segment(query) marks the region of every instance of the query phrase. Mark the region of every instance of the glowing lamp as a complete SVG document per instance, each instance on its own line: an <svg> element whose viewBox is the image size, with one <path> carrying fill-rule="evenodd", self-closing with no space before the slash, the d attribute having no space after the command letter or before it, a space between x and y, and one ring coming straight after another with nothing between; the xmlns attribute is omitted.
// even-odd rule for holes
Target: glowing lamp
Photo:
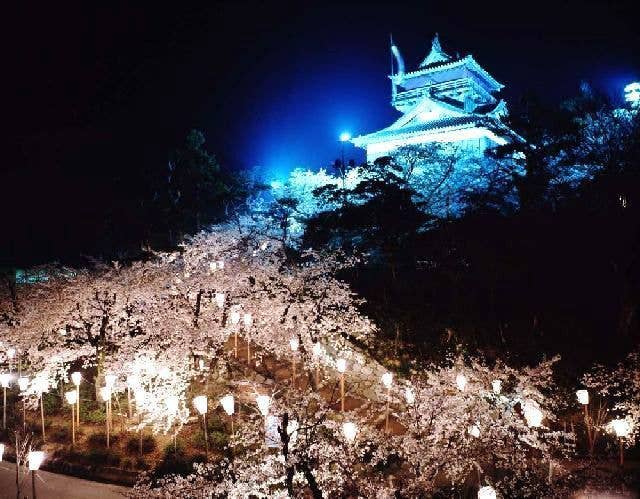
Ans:
<svg viewBox="0 0 640 499"><path fill-rule="evenodd" d="M81 373L79 372L73 372L71 375L72 383L73 381L74 385L79 386L81 382Z"/></svg>
<svg viewBox="0 0 640 499"><path fill-rule="evenodd" d="M218 260L217 263L218 269L220 269L220 270L224 269L225 264L224 260Z"/></svg>
<svg viewBox="0 0 640 499"><path fill-rule="evenodd" d="M42 394L47 392L49 388L49 385L48 380L42 377L41 377L34 379L33 384L34 389L37 393Z"/></svg>
<svg viewBox="0 0 640 499"><path fill-rule="evenodd" d="M140 385L140 377L135 374L131 374L127 376L127 385L130 389L134 389L139 387Z"/></svg>
<svg viewBox="0 0 640 499"><path fill-rule="evenodd" d="M457 388L461 391L464 391L467 384L467 379L465 375L461 373L457 375L455 380Z"/></svg>
<svg viewBox="0 0 640 499"><path fill-rule="evenodd" d="M234 414L235 410L235 406L234 397L232 394L228 394L220 399L220 403L222 406L224 411L230 416Z"/></svg>
<svg viewBox="0 0 640 499"><path fill-rule="evenodd" d="M67 402L71 405L72 405L76 404L77 400L77 394L76 390L72 390L65 393L65 398Z"/></svg>
<svg viewBox="0 0 640 499"><path fill-rule="evenodd" d="M610 422L609 425L618 438L622 438L627 437L631 433L632 427L631 422L626 419L615 419Z"/></svg>
<svg viewBox="0 0 640 499"><path fill-rule="evenodd" d="M170 414L175 414L178 412L179 402L179 397L174 395L171 395L166 398L165 402L167 409Z"/></svg>
<svg viewBox="0 0 640 499"><path fill-rule="evenodd" d="M16 349L12 347L11 347L7 349L7 355L10 360L12 360L15 358L16 354Z"/></svg>
<svg viewBox="0 0 640 499"><path fill-rule="evenodd" d="M540 427L544 416L535 402L526 402L522 407L525 419L529 427Z"/></svg>
<svg viewBox="0 0 640 499"><path fill-rule="evenodd" d="M252 314L250 313L245 313L243 317L243 322L245 326L245 327L250 328L253 322Z"/></svg>
<svg viewBox="0 0 640 499"><path fill-rule="evenodd" d="M198 364L200 370L204 370L205 366L205 363L203 359L199 359Z"/></svg>
<svg viewBox="0 0 640 499"><path fill-rule="evenodd" d="M3 455L5 450L5 445L1 443L0 444L0 461L4 460L3 459Z"/></svg>
<svg viewBox="0 0 640 499"><path fill-rule="evenodd" d="M467 428L467 430L470 435L476 438L478 438L480 435L480 429L477 423L473 425Z"/></svg>
<svg viewBox="0 0 640 499"><path fill-rule="evenodd" d="M494 394L498 395L501 393L502 389L502 381L497 379L492 381L492 389Z"/></svg>
<svg viewBox="0 0 640 499"><path fill-rule="evenodd" d="M299 342L297 338L291 338L289 342L291 350L294 352L296 352L297 351L299 346Z"/></svg>
<svg viewBox="0 0 640 499"><path fill-rule="evenodd" d="M101 388L100 389L100 395L101 399L105 402L109 401L111 397L111 390L109 386L105 386Z"/></svg>
<svg viewBox="0 0 640 499"><path fill-rule="evenodd" d="M105 376L105 385L110 389L113 387L117 378L118 377L112 374L108 374L106 375Z"/></svg>
<svg viewBox="0 0 640 499"><path fill-rule="evenodd" d="M407 387L405 390L405 399L407 403L411 405L412 404L415 402L415 395L412 389Z"/></svg>
<svg viewBox="0 0 640 499"><path fill-rule="evenodd" d="M143 389L139 388L135 390L134 395L135 401L138 408L146 402L147 396L146 392Z"/></svg>
<svg viewBox="0 0 640 499"><path fill-rule="evenodd" d="M320 357L322 354L322 347L319 342L316 342L313 347L313 353L316 357Z"/></svg>
<svg viewBox="0 0 640 499"><path fill-rule="evenodd" d="M4 373L0 374L0 387L1 385L4 389L9 388L11 379L11 375L8 373Z"/></svg>
<svg viewBox="0 0 640 499"><path fill-rule="evenodd" d="M217 262L209 262L209 267L210 271L216 271L217 269Z"/></svg>
<svg viewBox="0 0 640 499"><path fill-rule="evenodd" d="M239 323L240 319L240 313L237 311L232 311L230 315L231 324L236 325Z"/></svg>
<svg viewBox="0 0 640 499"><path fill-rule="evenodd" d="M225 298L225 294L223 293L216 293L215 296L215 300L218 307L221 308L224 306Z"/></svg>
<svg viewBox="0 0 640 499"><path fill-rule="evenodd" d="M205 395L200 395L202 396L198 396L193 399L193 405L199 414L203 415L207 412L208 406L207 401L208 403L207 398Z"/></svg>
<svg viewBox="0 0 640 499"><path fill-rule="evenodd" d="M267 241L263 241L260 245L260 249L263 251L265 251L266 250L268 246L268 242Z"/></svg>
<svg viewBox="0 0 640 499"><path fill-rule="evenodd" d="M43 451L30 451L28 454L28 465L29 471L38 471L41 465L44 460L45 454Z"/></svg>
<svg viewBox="0 0 640 499"><path fill-rule="evenodd" d="M348 142L351 138L351 134L348 132L344 132L340 134L339 139L342 142Z"/></svg>
<svg viewBox="0 0 640 499"><path fill-rule="evenodd" d="M347 363L346 365L346 360L342 358L340 358L336 360L336 370L337 368L338 372L343 373L346 371Z"/></svg>
<svg viewBox="0 0 640 499"><path fill-rule="evenodd" d="M497 499L497 495L495 490L493 487L489 486L482 486L478 491L478 499Z"/></svg>
<svg viewBox="0 0 640 499"><path fill-rule="evenodd" d="M583 389L581 390L577 390L576 393L577 398L579 403L583 405L588 405L589 403L589 394L587 390Z"/></svg>
<svg viewBox="0 0 640 499"><path fill-rule="evenodd" d="M21 392L22 391L23 392L27 390L29 383L29 379L26 377L20 377L18 380L18 384Z"/></svg>
<svg viewBox="0 0 640 499"><path fill-rule="evenodd" d="M357 431L358 429L356 424L352 422L345 422L342 428L344 436L348 443L353 443L357 435Z"/></svg>
<svg viewBox="0 0 640 499"><path fill-rule="evenodd" d="M391 387L393 379L393 374L389 372L387 372L382 375L382 382L384 386L388 389Z"/></svg>
<svg viewBox="0 0 640 499"><path fill-rule="evenodd" d="M271 397L270 397L266 395L257 395L256 398L256 402L259 410L262 415L266 417L268 414L269 409L271 401Z"/></svg>

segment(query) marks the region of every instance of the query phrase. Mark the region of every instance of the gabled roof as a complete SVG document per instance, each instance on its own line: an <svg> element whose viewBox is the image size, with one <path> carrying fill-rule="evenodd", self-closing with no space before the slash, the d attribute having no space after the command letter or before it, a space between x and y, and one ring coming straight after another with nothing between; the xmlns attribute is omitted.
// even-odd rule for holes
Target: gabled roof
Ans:
<svg viewBox="0 0 640 499"><path fill-rule="evenodd" d="M431 49L429 53L424 60L420 63L419 68L425 68L435 64L452 61L452 57L445 53L442 48L440 44L437 32L432 41Z"/></svg>

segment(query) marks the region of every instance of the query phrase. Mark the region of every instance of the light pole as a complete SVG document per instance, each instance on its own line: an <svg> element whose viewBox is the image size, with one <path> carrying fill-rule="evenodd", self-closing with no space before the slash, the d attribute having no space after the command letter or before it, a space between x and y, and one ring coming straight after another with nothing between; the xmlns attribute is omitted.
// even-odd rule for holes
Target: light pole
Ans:
<svg viewBox="0 0 640 499"><path fill-rule="evenodd" d="M72 412L72 443L75 447L75 425L76 421L75 414L75 408L77 401L77 390L72 390L65 393L65 397L68 403L70 404Z"/></svg>
<svg viewBox="0 0 640 499"><path fill-rule="evenodd" d="M23 431L27 432L26 431L26 390L28 389L29 381L28 377L19 377L18 382L19 388L22 393L23 405Z"/></svg>
<svg viewBox="0 0 640 499"><path fill-rule="evenodd" d="M227 414L231 420L231 434L234 435L234 424L233 417L235 410L235 402L233 394L228 394L220 399L220 403Z"/></svg>
<svg viewBox="0 0 640 499"><path fill-rule="evenodd" d="M110 446L110 410L111 390L109 386L105 386L100 389L100 395L102 399L105 403L106 409L106 445L108 449Z"/></svg>
<svg viewBox="0 0 640 499"><path fill-rule="evenodd" d="M234 355L237 359L238 355L238 325L240 321L240 314L237 310L231 311L230 318L231 322L234 329Z"/></svg>
<svg viewBox="0 0 640 499"><path fill-rule="evenodd" d="M44 459L44 451L30 451L28 455L28 467L31 472L32 482L32 498L36 499L35 474L36 471L38 471Z"/></svg>
<svg viewBox="0 0 640 499"><path fill-rule="evenodd" d="M261 414L264 418L265 443L266 444L267 420L270 405L271 401L271 397L267 395L256 395L256 403Z"/></svg>
<svg viewBox="0 0 640 499"><path fill-rule="evenodd" d="M169 395L165 401L167 408L168 414L173 417L177 414L179 406L179 397L175 395ZM174 429L173 437L174 443L174 453L177 452L177 443L176 441L177 429Z"/></svg>
<svg viewBox="0 0 640 499"><path fill-rule="evenodd" d="M42 435L43 443L46 439L45 428L44 416L43 401L43 393L47 392L49 388L49 384L47 379L41 377L35 379L33 383L34 385L34 391L39 394L41 414Z"/></svg>
<svg viewBox="0 0 640 499"><path fill-rule="evenodd" d="M626 419L615 419L610 422L610 425L618 439L619 443L619 463L620 467L624 467L624 451L623 438L627 437L631 431L631 423Z"/></svg>
<svg viewBox="0 0 640 499"><path fill-rule="evenodd" d="M205 437L206 455L208 460L209 451L208 440L208 436L206 420L206 415L208 406L207 399L206 395L202 395L194 398L193 400L193 404L198 413L202 416Z"/></svg>
<svg viewBox="0 0 640 499"><path fill-rule="evenodd" d="M82 379L81 373L76 371L72 373L71 377L72 381L76 387L76 423L79 428L80 422L80 399L79 388L81 381L81 377Z"/></svg>
<svg viewBox="0 0 640 499"><path fill-rule="evenodd" d="M2 373L0 376L0 384L3 388L3 429L6 429L6 395L7 389L10 385L11 375L7 373Z"/></svg>
<svg viewBox="0 0 640 499"><path fill-rule="evenodd" d="M131 389L136 390L140 385L140 381L138 376L134 374L127 375L127 391L128 411L128 415L130 419L132 416Z"/></svg>
<svg viewBox="0 0 640 499"><path fill-rule="evenodd" d="M344 374L346 370L346 360L342 358L338 358L336 362L336 368L340 374L340 382L341 404L341 412L344 412L345 408L345 393L344 378Z"/></svg>
<svg viewBox="0 0 640 499"><path fill-rule="evenodd" d="M250 329L253 322L252 313L245 313L243 317L243 322L245 327L247 346L247 364L250 365L251 356L250 351Z"/></svg>
<svg viewBox="0 0 640 499"><path fill-rule="evenodd" d="M143 408L145 402L147 398L146 392L139 385L135 390L134 395L136 407L136 411L138 415L139 435L139 453L141 457L143 453L143 436L142 413Z"/></svg>

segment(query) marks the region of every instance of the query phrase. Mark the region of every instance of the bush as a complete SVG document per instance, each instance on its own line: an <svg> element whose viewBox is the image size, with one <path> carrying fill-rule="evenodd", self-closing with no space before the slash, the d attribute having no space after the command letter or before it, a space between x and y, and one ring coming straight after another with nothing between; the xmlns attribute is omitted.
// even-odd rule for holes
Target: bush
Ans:
<svg viewBox="0 0 640 499"><path fill-rule="evenodd" d="M87 439L87 446L94 448L106 448L106 433L100 432L94 433L89 435ZM118 435L110 435L110 445L113 446L118 440Z"/></svg>
<svg viewBox="0 0 640 499"><path fill-rule="evenodd" d="M135 435L128 438L125 446L127 454L138 454L140 444L139 439L139 435ZM144 435L142 441L142 447L143 453L148 453L153 452L156 448L156 442L154 437L150 435Z"/></svg>
<svg viewBox="0 0 640 499"><path fill-rule="evenodd" d="M90 463L95 466L103 466L105 465L118 466L120 462L120 457L110 449L104 448L92 448L87 452L86 456L86 460Z"/></svg>
<svg viewBox="0 0 640 499"><path fill-rule="evenodd" d="M45 415L51 415L57 413L61 408L61 401L56 392L50 392L42 395L43 406Z"/></svg>
<svg viewBox="0 0 640 499"><path fill-rule="evenodd" d="M98 409L89 410L85 412L81 411L81 420L85 422L99 424L104 424L106 420L106 412L102 409L98 408Z"/></svg>
<svg viewBox="0 0 640 499"><path fill-rule="evenodd" d="M72 438L71 431L68 427L57 427L52 429L47 436L49 438L54 442L67 444L71 442Z"/></svg>

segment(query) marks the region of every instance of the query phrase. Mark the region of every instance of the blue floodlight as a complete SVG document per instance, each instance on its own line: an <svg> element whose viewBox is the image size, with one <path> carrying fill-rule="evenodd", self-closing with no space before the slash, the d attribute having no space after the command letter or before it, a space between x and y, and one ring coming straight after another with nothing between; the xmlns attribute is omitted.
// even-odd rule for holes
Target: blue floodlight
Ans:
<svg viewBox="0 0 640 499"><path fill-rule="evenodd" d="M346 142L350 140L351 138L351 134L348 132L344 132L340 134L340 141L342 142Z"/></svg>

